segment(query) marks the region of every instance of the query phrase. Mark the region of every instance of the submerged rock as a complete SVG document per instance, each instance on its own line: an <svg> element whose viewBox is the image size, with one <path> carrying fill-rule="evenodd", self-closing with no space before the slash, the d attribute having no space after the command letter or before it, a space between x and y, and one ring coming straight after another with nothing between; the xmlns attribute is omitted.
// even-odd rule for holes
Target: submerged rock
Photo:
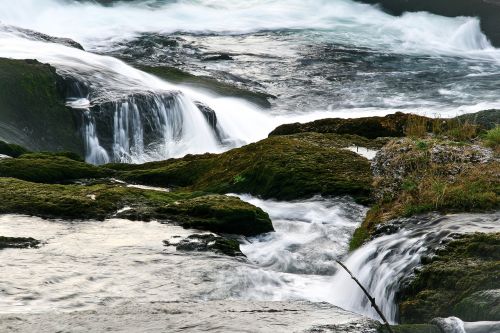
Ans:
<svg viewBox="0 0 500 333"><path fill-rule="evenodd" d="M168 241L164 241L165 246L174 246L177 251L190 252L213 252L230 256L244 256L240 250L239 243L237 240L212 234L195 234L187 237L176 242Z"/></svg>
<svg viewBox="0 0 500 333"><path fill-rule="evenodd" d="M0 236L0 251L1 249L10 248L16 248L20 249L27 248L35 248L39 246L41 242L40 241L30 237L6 237Z"/></svg>
<svg viewBox="0 0 500 333"><path fill-rule="evenodd" d="M82 50L84 50L83 46L79 43L69 38L56 37L44 34L40 32L28 29L8 25L4 25L0 23L0 26L4 31L16 34L21 36L24 38L32 40L48 42L60 44Z"/></svg>

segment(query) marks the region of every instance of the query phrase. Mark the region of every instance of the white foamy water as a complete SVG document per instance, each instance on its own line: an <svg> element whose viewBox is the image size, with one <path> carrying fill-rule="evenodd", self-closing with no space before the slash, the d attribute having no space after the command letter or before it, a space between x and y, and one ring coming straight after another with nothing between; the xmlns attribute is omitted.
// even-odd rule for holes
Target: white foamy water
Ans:
<svg viewBox="0 0 500 333"><path fill-rule="evenodd" d="M110 44L119 40L134 38L138 33L147 32L171 33L178 31L192 32L247 33L263 30L306 29L328 30L331 38L342 43L386 49L402 52L433 54L452 54L490 59L495 58L500 59L499 54L489 43L486 37L481 33L477 19L464 17L456 18L447 18L426 13L414 13L396 17L387 14L372 6L345 0L324 1L320 0L256 0L248 1L214 0L142 1L130 3L120 2L111 7L105 7L95 4L53 0L38 1L30 0L19 0L14 7L7 2L0 3L0 21L58 36L70 37L92 48L105 48Z"/></svg>

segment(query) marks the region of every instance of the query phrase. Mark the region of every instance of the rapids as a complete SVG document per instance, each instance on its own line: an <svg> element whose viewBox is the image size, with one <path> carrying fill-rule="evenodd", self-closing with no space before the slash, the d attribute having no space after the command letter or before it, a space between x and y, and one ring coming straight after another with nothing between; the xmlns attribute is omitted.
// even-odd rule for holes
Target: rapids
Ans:
<svg viewBox="0 0 500 333"><path fill-rule="evenodd" d="M500 51L491 46L475 18L466 17L448 18L426 13L408 13L398 17L387 14L372 6L347 0L322 1L318 0L299 1L269 0L238 1L218 0L149 0L115 3L107 7L90 1L50 0L43 1L21 0L14 5L6 1L0 2L0 57L36 59L53 65L59 73L85 87L84 93L67 96L69 105L75 107L74 100L89 101L77 106L84 112L82 131L87 161L98 164L110 161L138 163L195 153L219 152L262 139L277 125L298 121L302 122L329 117L354 117L389 114L397 111L412 112L433 116L447 116L499 107L497 92L500 87ZM128 64L179 67L196 74L208 75L250 90L261 91L277 96L268 111L243 100L219 96L206 90L190 86L172 84L140 71ZM54 43L16 27L73 39L83 45L88 52ZM197 109L200 102L215 112L218 128L211 127ZM206 61L207 55L230 54L231 61ZM165 101L167 94L175 101Z"/></svg>

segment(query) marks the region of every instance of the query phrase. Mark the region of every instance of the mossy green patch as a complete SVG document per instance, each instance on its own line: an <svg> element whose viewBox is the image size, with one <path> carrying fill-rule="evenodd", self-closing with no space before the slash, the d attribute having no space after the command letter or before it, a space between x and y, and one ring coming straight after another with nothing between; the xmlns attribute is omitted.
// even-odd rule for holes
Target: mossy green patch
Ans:
<svg viewBox="0 0 500 333"><path fill-rule="evenodd" d="M40 183L65 183L81 179L109 177L115 173L113 170L107 169L89 164L75 159L76 157L69 154L32 153L22 155L17 158L0 160L0 177L10 177Z"/></svg>
<svg viewBox="0 0 500 333"><path fill-rule="evenodd" d="M308 197L318 194L325 195L350 195L360 202L369 202L372 180L369 161L355 153L338 147L347 146L353 140L337 135L326 135L306 133L297 135L273 137L221 154L206 154L139 165L106 165L120 172L120 177L126 181L166 187L179 186L187 189L215 193L248 193L266 198L289 200Z"/></svg>
<svg viewBox="0 0 500 333"><path fill-rule="evenodd" d="M426 322L436 317L442 317L457 316L466 321L496 321L500 320L499 304L500 300L500 248L500 233L493 234L475 234L465 236L448 244L445 248L438 251L436 256L429 262L424 264L423 268L417 272L414 280L401 292L400 303L400 314L401 322L408 323ZM490 300L483 294L490 292Z"/></svg>
<svg viewBox="0 0 500 333"><path fill-rule="evenodd" d="M52 151L71 151L79 155L83 155L83 145L76 114L65 106L64 83L62 79L50 65L42 64L35 60L16 60L0 58L0 140L21 145L33 151L47 150Z"/></svg>
<svg viewBox="0 0 500 333"><path fill-rule="evenodd" d="M375 173L374 192L378 203L371 208L361 226L357 229L351 242L351 249L358 248L370 235L376 226L391 219L410 216L435 211L443 213L492 211L500 208L500 165L494 157L494 153L488 148L465 142L459 145L452 141L431 139L413 139L408 138L395 140L385 146L374 162L373 169Z"/></svg>
<svg viewBox="0 0 500 333"><path fill-rule="evenodd" d="M79 185L62 185L33 183L11 178L0 178L0 213L13 213L33 215L48 218L79 219L97 219L101 220L114 216L145 220L156 219L174 222L186 227L194 227L205 230L246 235L252 235L273 230L269 217L261 209L242 201L238 198L219 195L203 195L202 193L180 192L169 193L131 188L119 185L98 184L89 186ZM117 211L125 207L130 208L117 215Z"/></svg>

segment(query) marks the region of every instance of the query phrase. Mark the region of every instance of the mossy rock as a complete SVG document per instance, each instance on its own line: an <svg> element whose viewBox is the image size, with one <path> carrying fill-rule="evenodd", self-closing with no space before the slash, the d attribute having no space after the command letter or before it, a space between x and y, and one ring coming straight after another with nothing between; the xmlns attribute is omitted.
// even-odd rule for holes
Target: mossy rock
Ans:
<svg viewBox="0 0 500 333"><path fill-rule="evenodd" d="M0 139L10 143L20 145L32 151L70 151L79 155L83 155L83 141L81 136L78 115L65 106L64 81L50 65L43 64L35 60L16 60L0 58Z"/></svg>
<svg viewBox="0 0 500 333"><path fill-rule="evenodd" d="M372 170L374 174L374 196L376 203L368 212L362 224L355 232L350 244L351 251L363 244L373 233L378 226L396 218L413 216L436 211L444 214L466 212L487 212L494 211L500 208L500 166L492 149L478 145L478 142L458 142L433 138L419 139L404 138L393 140L382 149L372 163Z"/></svg>
<svg viewBox="0 0 500 333"><path fill-rule="evenodd" d="M421 270L417 271L414 279L401 291L399 305L401 322L410 323L427 322L436 317L443 317L456 316L466 321L500 321L500 313L497 308L500 303L500 278L500 233L493 234L475 234L465 236L448 244L444 249L439 250L434 258L425 264Z"/></svg>
<svg viewBox="0 0 500 333"><path fill-rule="evenodd" d="M189 228L207 230L226 233L246 235L255 235L273 230L268 226L269 218L268 214L258 208L253 209L249 209L249 204L235 197L219 195L207 195L205 196L176 201L158 209L158 213L172 216L183 217L182 225Z"/></svg>
<svg viewBox="0 0 500 333"><path fill-rule="evenodd" d="M307 132L346 134L356 135L372 139L380 137L400 137L405 136L405 128L408 120L412 115L401 113L397 113L382 117L370 117L346 119L340 118L335 118L323 119L307 123L298 123L281 125L271 132L269 136L282 135L286 135ZM423 119L430 121L430 118L420 117Z"/></svg>
<svg viewBox="0 0 500 333"><path fill-rule="evenodd" d="M332 134L326 135L307 133L299 135L271 137L262 141L220 154L205 154L140 165L106 165L120 172L120 177L126 181L162 187L183 187L187 189L215 193L247 193L265 198L272 198L282 200L290 200L310 197L317 194L326 195L350 195L359 202L369 202L372 179L369 161L355 153L338 147L351 145L353 141L361 143L366 141L359 138L345 137Z"/></svg>
<svg viewBox="0 0 500 333"><path fill-rule="evenodd" d="M400 112L382 117L368 117L348 119L340 118L336 118L322 119L307 123L283 124L270 133L270 136L279 135L286 135L307 132L349 134L361 136L372 139L380 137L386 137L425 136L429 133L441 136L455 137L459 139L470 139L476 137L482 132L490 129L500 122L500 110L487 110L452 118L432 118L411 114L402 113Z"/></svg>
<svg viewBox="0 0 500 333"><path fill-rule="evenodd" d="M253 91L237 87L237 86L222 82L206 76L197 76L173 67L163 66L146 66L144 65L137 67L141 70L173 83L188 85L205 89L214 92L223 96L242 98L260 106L264 108L268 108L272 106L268 100L276 97L265 93Z"/></svg>
<svg viewBox="0 0 500 333"><path fill-rule="evenodd" d="M202 193L180 192L162 192L132 188L119 185L98 184L89 186L79 185L63 185L34 183L11 178L0 178L0 214L12 213L33 215L46 218L81 219L96 219L101 220L115 216L140 220L146 220L156 219L164 221L170 221L188 228L196 228L215 232L232 233L249 236L274 230L269 216L260 209L235 197L228 197L220 195L206 195ZM130 207L125 211L117 214L123 207Z"/></svg>
<svg viewBox="0 0 500 333"><path fill-rule="evenodd" d="M77 158L79 156L74 156L70 153L63 153L59 154L49 153L28 153L17 158L0 160L0 177L10 177L40 183L66 183L81 179L98 178L107 177L113 175L115 171L85 163Z"/></svg>

